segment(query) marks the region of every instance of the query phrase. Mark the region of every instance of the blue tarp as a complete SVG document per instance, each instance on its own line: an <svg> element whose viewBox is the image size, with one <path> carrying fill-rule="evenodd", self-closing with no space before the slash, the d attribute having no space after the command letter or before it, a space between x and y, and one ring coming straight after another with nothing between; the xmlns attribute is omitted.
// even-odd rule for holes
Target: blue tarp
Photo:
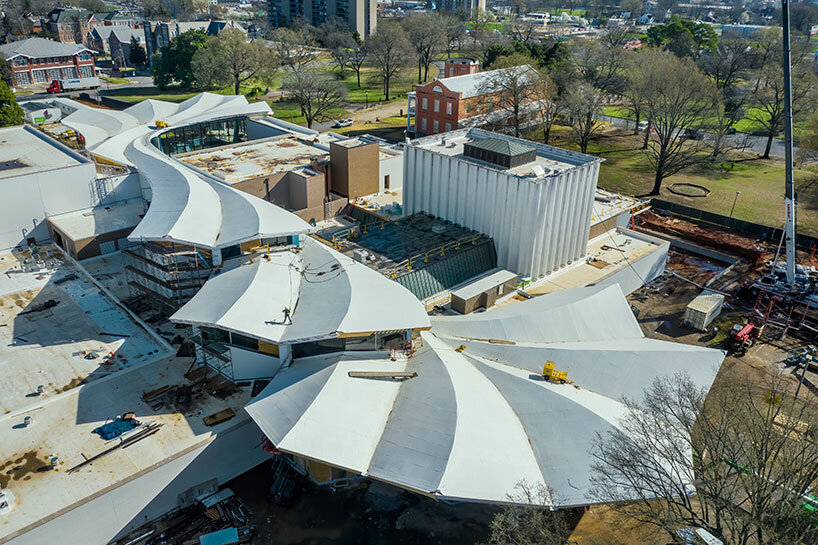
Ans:
<svg viewBox="0 0 818 545"><path fill-rule="evenodd" d="M236 544L239 540L237 528L233 527L224 529L208 534L199 537L200 545L221 545Z"/></svg>
<svg viewBox="0 0 818 545"><path fill-rule="evenodd" d="M99 435L104 440L110 440L120 436L124 433L133 429L138 426L138 422L134 419L126 420L118 419L107 423L102 426L96 428L91 432Z"/></svg>

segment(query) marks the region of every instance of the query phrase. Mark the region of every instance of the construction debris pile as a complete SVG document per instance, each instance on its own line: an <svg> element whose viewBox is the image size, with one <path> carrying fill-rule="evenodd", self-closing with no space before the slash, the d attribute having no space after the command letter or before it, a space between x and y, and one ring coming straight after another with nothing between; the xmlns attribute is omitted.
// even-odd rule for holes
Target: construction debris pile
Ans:
<svg viewBox="0 0 818 545"><path fill-rule="evenodd" d="M641 229L666 234L693 242L700 245L747 259L752 263L758 263L765 257L765 249L756 244L754 240L750 238L716 229L707 229L688 221L674 217L667 217L648 211L639 215L638 225Z"/></svg>

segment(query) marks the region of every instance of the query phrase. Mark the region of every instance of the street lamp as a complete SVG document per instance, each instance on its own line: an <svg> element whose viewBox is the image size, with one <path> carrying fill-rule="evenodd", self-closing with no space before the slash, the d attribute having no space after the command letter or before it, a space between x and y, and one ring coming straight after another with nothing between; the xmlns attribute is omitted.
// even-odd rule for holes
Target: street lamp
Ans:
<svg viewBox="0 0 818 545"><path fill-rule="evenodd" d="M735 195L733 204L731 208L730 217L731 218L733 217L733 213L735 208L738 197L740 195L740 191L736 191L736 195Z"/></svg>

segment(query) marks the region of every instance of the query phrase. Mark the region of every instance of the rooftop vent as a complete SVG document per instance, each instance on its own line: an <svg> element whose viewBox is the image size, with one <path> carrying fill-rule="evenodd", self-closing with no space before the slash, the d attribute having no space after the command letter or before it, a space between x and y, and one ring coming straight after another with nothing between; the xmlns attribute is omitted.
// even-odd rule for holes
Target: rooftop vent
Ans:
<svg viewBox="0 0 818 545"><path fill-rule="evenodd" d="M530 147L519 143L497 138L483 138L464 144L464 156L482 161L505 168L514 168L532 162L536 159L536 150Z"/></svg>

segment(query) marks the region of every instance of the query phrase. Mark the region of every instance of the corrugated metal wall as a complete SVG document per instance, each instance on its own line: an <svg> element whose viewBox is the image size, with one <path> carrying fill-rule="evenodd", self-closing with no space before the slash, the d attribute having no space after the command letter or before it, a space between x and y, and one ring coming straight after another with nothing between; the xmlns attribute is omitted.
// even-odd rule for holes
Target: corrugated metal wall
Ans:
<svg viewBox="0 0 818 545"><path fill-rule="evenodd" d="M491 236L496 244L498 265L522 276L539 278L585 256L599 165L596 161L574 167L558 175L539 180L521 178L463 159L408 145L405 152L404 175L404 205L406 214L426 212Z"/></svg>

